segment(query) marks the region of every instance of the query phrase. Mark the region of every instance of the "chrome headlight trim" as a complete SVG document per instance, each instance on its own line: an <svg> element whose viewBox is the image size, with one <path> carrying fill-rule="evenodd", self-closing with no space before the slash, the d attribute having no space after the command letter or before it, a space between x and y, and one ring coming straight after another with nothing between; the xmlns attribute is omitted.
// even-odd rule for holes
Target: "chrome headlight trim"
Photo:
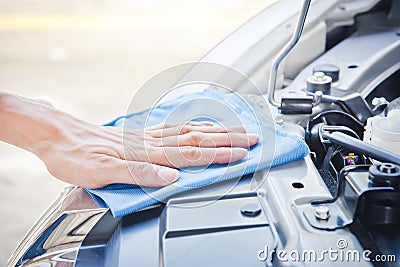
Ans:
<svg viewBox="0 0 400 267"><path fill-rule="evenodd" d="M62 263L62 266L74 266L76 259L77 253L83 241L87 235L108 210L104 208L98 208L88 193L81 188L69 186L62 191L60 195L54 202L45 212L28 232L23 239L8 261L8 266L55 266Z"/></svg>

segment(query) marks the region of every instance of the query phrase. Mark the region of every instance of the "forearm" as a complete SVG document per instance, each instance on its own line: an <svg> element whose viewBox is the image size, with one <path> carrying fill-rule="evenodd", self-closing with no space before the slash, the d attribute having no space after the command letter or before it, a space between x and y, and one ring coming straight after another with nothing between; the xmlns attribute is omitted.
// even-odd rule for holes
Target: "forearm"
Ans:
<svg viewBox="0 0 400 267"><path fill-rule="evenodd" d="M0 140L14 145L29 151L39 156L47 150L50 145L50 143L57 139L62 138L62 134L56 123L64 114L45 104L3 92L0 92L0 121L1 125L0 130Z"/></svg>

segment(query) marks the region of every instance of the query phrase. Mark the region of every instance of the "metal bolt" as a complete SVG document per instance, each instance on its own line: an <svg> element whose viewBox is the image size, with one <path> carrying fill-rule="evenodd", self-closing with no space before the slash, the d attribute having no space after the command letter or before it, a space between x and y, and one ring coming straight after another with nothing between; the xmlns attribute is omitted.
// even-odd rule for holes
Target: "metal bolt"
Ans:
<svg viewBox="0 0 400 267"><path fill-rule="evenodd" d="M316 106L320 104L322 100L323 93L321 91L317 91L314 93L313 100L313 106Z"/></svg>
<svg viewBox="0 0 400 267"><path fill-rule="evenodd" d="M314 79L317 81L323 81L325 77L325 74L322 72L315 72L314 74L313 72Z"/></svg>
<svg viewBox="0 0 400 267"><path fill-rule="evenodd" d="M250 203L243 206L240 211L243 216L248 217L256 217L261 214L261 209L260 205L254 203Z"/></svg>
<svg viewBox="0 0 400 267"><path fill-rule="evenodd" d="M265 197L266 195L266 191L264 189L261 189L257 190L257 196L261 197Z"/></svg>
<svg viewBox="0 0 400 267"><path fill-rule="evenodd" d="M383 97L375 97L371 102L373 106L377 107L378 106L385 104L389 104L389 102Z"/></svg>
<svg viewBox="0 0 400 267"><path fill-rule="evenodd" d="M317 92L315 91L320 91L324 93L325 94L329 94L331 87L332 79L331 77L324 74L323 72L318 71L313 73L313 75L308 77L307 80L307 91L313 93Z"/></svg>
<svg viewBox="0 0 400 267"><path fill-rule="evenodd" d="M378 170L386 174L391 174L396 172L396 165L389 163L385 163L381 164L378 168Z"/></svg>
<svg viewBox="0 0 400 267"><path fill-rule="evenodd" d="M315 217L320 220L328 220L329 216L330 218L329 210L330 212L329 207L325 206L318 206L316 209L315 213Z"/></svg>

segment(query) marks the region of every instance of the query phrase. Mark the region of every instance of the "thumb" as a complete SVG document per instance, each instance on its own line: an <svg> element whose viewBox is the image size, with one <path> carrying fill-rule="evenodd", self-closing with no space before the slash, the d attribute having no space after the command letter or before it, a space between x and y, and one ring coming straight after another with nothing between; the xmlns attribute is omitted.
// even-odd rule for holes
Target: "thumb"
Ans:
<svg viewBox="0 0 400 267"><path fill-rule="evenodd" d="M109 179L112 179L109 184L113 183L134 184L147 187L160 187L165 186L174 182L178 179L179 171L175 169L146 162L128 161L127 160L115 159L118 162L114 166L110 174Z"/></svg>

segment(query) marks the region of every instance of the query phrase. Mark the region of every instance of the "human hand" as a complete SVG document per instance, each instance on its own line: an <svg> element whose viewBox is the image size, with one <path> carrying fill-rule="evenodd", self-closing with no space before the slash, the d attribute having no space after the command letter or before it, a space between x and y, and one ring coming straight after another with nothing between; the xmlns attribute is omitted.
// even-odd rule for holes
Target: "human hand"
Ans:
<svg viewBox="0 0 400 267"><path fill-rule="evenodd" d="M136 184L143 186L156 187L164 186L177 180L178 176L177 168L207 165L215 163L222 164L237 161L245 157L247 153L246 148L258 143L258 136L254 134L246 134L244 127L235 127L228 129L213 125L208 122L192 122L169 125L159 125L139 130L134 130L93 125L39 102L8 95L5 103L3 98L0 104L0 120L11 127L0 129L0 136L2 140L21 147L36 154L46 165L50 173L60 180L83 187L92 188L99 188L113 183ZM7 116L4 116L4 106L6 111Z"/></svg>
<svg viewBox="0 0 400 267"><path fill-rule="evenodd" d="M247 153L246 148L258 143L258 136L253 134L247 135L243 127L236 127L229 130L206 123L189 122L185 124L161 125L139 130L129 130L120 128L89 125L79 121L79 125L71 126L74 130L63 129L63 137L52 142L46 153L40 153L40 156L45 163L49 171L56 177L67 182L84 187L97 188L113 183L137 184L142 186L157 187L164 186L177 180L178 176L177 168L206 165L215 163L222 164L236 161L245 157Z"/></svg>

